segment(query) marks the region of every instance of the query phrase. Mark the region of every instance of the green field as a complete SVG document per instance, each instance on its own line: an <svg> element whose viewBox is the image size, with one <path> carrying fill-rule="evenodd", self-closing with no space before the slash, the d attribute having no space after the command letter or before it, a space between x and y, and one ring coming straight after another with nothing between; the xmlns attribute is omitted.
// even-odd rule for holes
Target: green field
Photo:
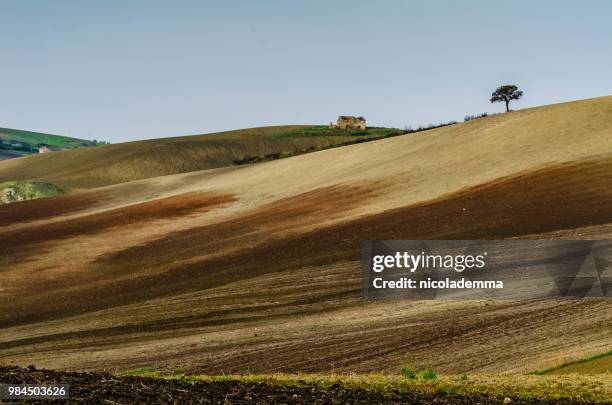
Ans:
<svg viewBox="0 0 612 405"><path fill-rule="evenodd" d="M399 129L375 127L370 127L365 130L353 129L347 129L331 128L328 126L313 126L309 127L302 127L281 132L272 136L277 138L292 137L306 137L329 136L345 136L350 135L365 138L372 138L385 137L397 135L404 133L405 131Z"/></svg>
<svg viewBox="0 0 612 405"><path fill-rule="evenodd" d="M92 141L57 135L6 128L0 128L0 141L7 143L12 141L30 145L33 147L37 147L41 145L45 145L54 150L72 149L82 147L95 145Z"/></svg>

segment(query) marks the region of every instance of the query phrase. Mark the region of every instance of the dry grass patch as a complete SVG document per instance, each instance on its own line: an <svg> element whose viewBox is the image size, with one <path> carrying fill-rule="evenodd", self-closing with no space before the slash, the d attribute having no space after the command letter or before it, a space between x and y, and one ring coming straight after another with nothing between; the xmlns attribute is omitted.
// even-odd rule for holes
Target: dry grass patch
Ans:
<svg viewBox="0 0 612 405"><path fill-rule="evenodd" d="M506 397L518 402L525 401L548 401L607 403L612 399L612 379L604 377L576 375L558 376L509 375L443 375L433 379L407 379L398 375L372 374L365 375L355 374L344 375L336 374L259 374L212 376L208 375L175 375L165 376L150 368L142 368L130 371L125 374L158 378L213 382L228 381L237 381L247 383L259 383L284 386L317 386L324 389L328 389L333 386L340 385L349 390L361 389L383 393L389 396L416 393L428 396L454 396L496 399L502 402Z"/></svg>

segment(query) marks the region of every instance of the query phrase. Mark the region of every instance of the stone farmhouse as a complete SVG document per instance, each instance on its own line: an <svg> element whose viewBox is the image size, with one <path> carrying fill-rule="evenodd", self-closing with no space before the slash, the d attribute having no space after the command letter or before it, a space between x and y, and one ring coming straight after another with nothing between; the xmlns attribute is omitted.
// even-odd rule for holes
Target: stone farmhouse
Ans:
<svg viewBox="0 0 612 405"><path fill-rule="evenodd" d="M338 116L337 122L335 126L331 125L329 126L335 127L341 129L355 129L366 130L366 119L362 116L357 117L353 116Z"/></svg>

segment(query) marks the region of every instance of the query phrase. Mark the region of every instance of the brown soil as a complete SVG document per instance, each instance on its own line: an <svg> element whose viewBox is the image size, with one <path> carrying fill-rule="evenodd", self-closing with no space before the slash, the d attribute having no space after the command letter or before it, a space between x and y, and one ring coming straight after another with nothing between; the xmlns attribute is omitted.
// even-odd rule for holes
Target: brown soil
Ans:
<svg viewBox="0 0 612 405"><path fill-rule="evenodd" d="M33 252L45 252L41 245L52 242L72 237L99 233L114 227L126 227L162 219L174 218L205 211L213 207L235 201L232 196L213 193L199 192L194 192L171 197L163 198L109 210L98 213L6 232L0 234L2 241L0 245L0 265L9 265L17 261L22 261ZM45 215L48 209L54 209L56 204L64 204L64 210L69 212L73 209L82 209L93 202L86 197L54 202L53 199L28 201L34 203L26 207L19 207L20 203L16 204L17 208L13 212L12 219L16 220L34 217L38 214ZM55 209L61 209L60 205Z"/></svg>
<svg viewBox="0 0 612 405"><path fill-rule="evenodd" d="M395 371L406 358L429 363L442 372L487 371L545 368L540 359L578 347L595 355L610 338L612 312L608 301L513 302L437 304L409 303L367 303L360 296L359 244L362 239L405 239L537 237L540 233L612 223L612 186L610 178L612 158L558 165L473 187L427 202L334 223L335 218L350 218L352 211L385 193L386 183L363 183L322 188L224 217L209 224L171 232L138 245L123 246L90 262L82 271L96 276L95 282L74 284L80 280L36 286L36 279L4 305L1 322L6 332L0 343L0 360L23 363L38 359L35 364L92 369L112 365L119 368L146 366L210 373L296 371ZM231 201L231 197L203 193L163 200L6 233L28 258L42 246L59 255L62 249L48 243L82 235L104 236L125 222L124 212L132 213L135 225L147 228L149 222L167 215L186 215ZM6 261L19 255L11 250Z"/></svg>
<svg viewBox="0 0 612 405"><path fill-rule="evenodd" d="M303 384L293 386L269 383L250 383L233 380L220 382L177 380L167 380L139 377L125 376L121 377L106 373L80 373L37 370L33 368L23 369L15 367L0 367L0 379L2 383L25 384L42 384L47 383L70 384L70 400L55 401L59 403L118 404L149 403L172 404L305 404L426 404L500 404L504 398L481 395L466 395L437 393L401 392L390 390L384 393L336 384L323 388L317 385ZM513 399L512 404L570 404L577 405L590 403L585 401L521 399L517 396ZM48 403L53 401L33 400L29 403Z"/></svg>
<svg viewBox="0 0 612 405"><path fill-rule="evenodd" d="M330 215L338 215L352 208L351 201L365 201L372 192L362 188L331 188L318 190L268 205L235 219L217 224L180 231L142 246L132 247L100 260L101 268L120 268L124 271L137 272L142 266L155 264L157 268L167 268L164 272L120 286L115 285L113 295L125 302L165 295L172 284L172 293L200 291L246 278L308 266L320 266L360 259L360 242L369 239L496 239L612 222L612 178L606 174L612 173L612 159L557 166L478 186L432 201L393 210L298 234L291 233L292 228L307 221L315 223ZM240 246L239 250L230 254L204 258L185 265L173 264L197 256L199 252L220 252L224 246ZM262 238L265 232L274 236L268 240ZM252 247L251 241L259 238L261 242Z"/></svg>
<svg viewBox="0 0 612 405"><path fill-rule="evenodd" d="M104 193L95 191L77 194L60 196L52 198L45 198L25 201L4 205L0 211L0 225L7 226L15 224L21 224L43 219L52 218L61 215L65 215L79 212L96 205L105 202Z"/></svg>

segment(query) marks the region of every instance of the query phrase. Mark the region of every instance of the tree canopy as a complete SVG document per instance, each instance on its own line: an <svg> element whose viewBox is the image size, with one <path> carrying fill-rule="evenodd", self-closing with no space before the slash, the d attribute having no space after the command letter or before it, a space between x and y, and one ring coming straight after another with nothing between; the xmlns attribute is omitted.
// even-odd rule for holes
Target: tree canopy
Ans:
<svg viewBox="0 0 612 405"><path fill-rule="evenodd" d="M506 108L506 112L509 112L509 105L510 101L519 99L523 96L523 91L519 90L517 86L513 85L502 85L495 90L492 94L491 99L490 98L491 103L498 102L505 102Z"/></svg>

